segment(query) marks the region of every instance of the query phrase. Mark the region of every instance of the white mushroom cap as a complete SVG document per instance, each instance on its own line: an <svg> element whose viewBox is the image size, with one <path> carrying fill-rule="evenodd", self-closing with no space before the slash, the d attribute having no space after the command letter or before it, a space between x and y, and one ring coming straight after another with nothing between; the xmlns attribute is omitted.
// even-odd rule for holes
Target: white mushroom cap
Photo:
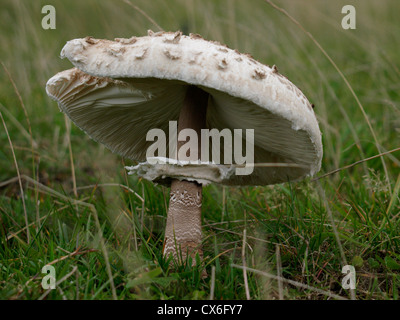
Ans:
<svg viewBox="0 0 400 320"><path fill-rule="evenodd" d="M159 128L168 133L169 121L177 120L185 96L187 85L196 85L210 94L207 112L207 129L254 129L254 163L285 163L296 164L300 166L256 167L251 175L228 175L211 181L229 185L263 185L296 180L319 171L322 157L321 135L312 106L302 92L286 78L278 73L275 67L271 68L256 61L247 54L242 54L218 43L207 41L196 35L185 36L178 32L164 32L154 33L150 31L148 36L127 39L99 40L90 37L68 41L61 52L61 58L67 57L76 67L59 73L49 80L46 87L48 95L58 101L60 109L68 115L74 123L95 140L104 144L114 152L136 161L145 161L146 150L154 142L146 140L146 134L150 129ZM220 159L224 159L222 147Z"/></svg>

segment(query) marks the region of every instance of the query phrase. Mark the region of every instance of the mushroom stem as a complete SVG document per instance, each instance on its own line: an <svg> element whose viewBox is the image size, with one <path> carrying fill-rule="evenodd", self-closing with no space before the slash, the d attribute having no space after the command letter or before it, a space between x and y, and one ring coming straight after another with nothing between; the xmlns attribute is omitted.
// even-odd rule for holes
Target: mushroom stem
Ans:
<svg viewBox="0 0 400 320"><path fill-rule="evenodd" d="M172 254L174 259L181 263L185 262L189 254L192 258L192 264L195 265L195 257L197 252L202 259L202 252L201 243L202 239L201 224L202 185L195 182L175 180L173 180L171 184L170 198L165 235L164 248L164 256L168 257ZM197 135L197 141L188 140L190 142L182 141L178 141L177 146L177 152L183 144L190 143L188 150L196 149L196 141L198 151L197 156L191 154L189 155L190 160L197 160L201 158L201 129L206 128L206 114L209 94L197 87L193 86L189 86L187 90L184 102L179 116L178 125L178 137L180 131L184 129L192 129L196 131Z"/></svg>

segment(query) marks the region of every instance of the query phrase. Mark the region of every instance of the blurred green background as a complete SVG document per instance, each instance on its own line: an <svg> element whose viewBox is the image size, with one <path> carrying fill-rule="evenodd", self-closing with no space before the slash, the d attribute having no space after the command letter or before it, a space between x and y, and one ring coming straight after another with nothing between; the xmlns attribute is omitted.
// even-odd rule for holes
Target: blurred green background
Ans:
<svg viewBox="0 0 400 320"><path fill-rule="evenodd" d="M0 297L7 299L36 299L43 296L41 266L75 252L79 252L54 263L61 278L77 265L76 282L47 294L42 298L61 299L137 299L141 298L186 299L209 298L212 278L199 279L199 268L174 272L163 262L161 252L169 189L127 176L123 166L131 164L96 143L65 119L55 103L45 94L45 84L56 72L73 67L69 61L60 59L59 54L66 41L87 36L109 39L146 35L148 29L197 33L210 40L216 40L242 52L250 53L261 63L278 66L279 71L299 87L313 104L323 134L324 156L320 175L389 150L399 148L400 134L400 41L399 2L394 0L371 1L275 0L276 4L297 20L299 25L264 1L214 0L51 1L1 0L0 12L0 110L9 133L0 124L0 275ZM356 265L358 274L357 299L398 299L400 261L398 216L400 212L398 201L400 153L394 152L319 180L255 188L229 188L214 186L205 188L203 210L205 266L209 275L213 266L216 272L214 297L221 299L245 299L247 286L252 299L326 299L326 296L287 285L282 291L276 282L251 272L246 285L242 270L232 268L231 263L242 264L243 229L247 229L248 241L245 257L248 266L275 274L280 270L285 277L350 298L350 292L341 288L341 267L346 263ZM43 5L53 5L56 10L56 30L44 30L41 26ZM349 4L356 8L356 30L344 30L341 26L343 6ZM9 139L12 143L20 173L33 179L36 183L23 181L25 204L21 200L21 192ZM95 206L99 221L97 226L87 206L75 203L76 199ZM347 80L348 85L321 49L325 50ZM300 25L317 41L318 45L301 29ZM30 240L24 228L29 222Z"/></svg>

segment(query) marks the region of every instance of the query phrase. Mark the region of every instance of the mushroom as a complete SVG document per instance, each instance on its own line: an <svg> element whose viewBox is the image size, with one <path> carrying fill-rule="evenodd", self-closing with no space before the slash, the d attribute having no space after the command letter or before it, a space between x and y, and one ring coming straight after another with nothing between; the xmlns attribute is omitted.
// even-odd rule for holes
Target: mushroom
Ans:
<svg viewBox="0 0 400 320"><path fill-rule="evenodd" d="M168 258L171 254L175 260L183 261L198 254L202 258L201 208L202 202L202 186L209 183L234 186L253 185L265 185L297 180L313 175L320 170L322 155L321 135L312 106L302 92L285 77L280 74L275 66L271 67L261 64L249 55L240 53L216 42L207 41L197 34L186 36L179 32L149 32L148 36L126 39L100 40L89 37L68 41L61 52L61 57L70 59L75 68L60 72L51 78L46 85L47 94L58 102L60 109L80 128L96 141L102 143L112 151L122 156L139 162L137 166L127 167L129 171L154 182L167 184L171 187L163 253ZM155 138L147 139L152 129L159 129L168 134L168 141L163 148L160 135L158 148L154 148ZM203 143L212 135L203 135L205 129L214 129L217 139L212 140L212 145ZM221 133L234 132L234 148L225 145L230 137ZM210 150L219 156L219 161L213 161L206 157ZM149 150L158 149L158 156L149 157ZM221 159L234 159L235 163L221 163ZM242 157L245 145L249 158ZM223 136L224 146L216 141ZM240 134L245 130L246 137Z"/></svg>

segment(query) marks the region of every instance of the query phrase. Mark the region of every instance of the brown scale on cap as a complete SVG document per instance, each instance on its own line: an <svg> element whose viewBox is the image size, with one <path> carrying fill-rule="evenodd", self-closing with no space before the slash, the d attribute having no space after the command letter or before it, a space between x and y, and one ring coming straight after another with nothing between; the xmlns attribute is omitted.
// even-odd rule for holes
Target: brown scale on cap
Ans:
<svg viewBox="0 0 400 320"><path fill-rule="evenodd" d="M189 36L191 39L200 39L204 40L204 39L201 35L194 33L190 33Z"/></svg>
<svg viewBox="0 0 400 320"><path fill-rule="evenodd" d="M109 54L110 55L115 56L121 58L122 58L124 53L125 53L126 49L125 47L119 46L109 46L105 48L104 47L105 52Z"/></svg>
<svg viewBox="0 0 400 320"><path fill-rule="evenodd" d="M255 69L253 75L252 73L252 78L256 79L257 80L261 80L266 78L266 74L264 70L260 69Z"/></svg>
<svg viewBox="0 0 400 320"><path fill-rule="evenodd" d="M165 48L163 51L164 55L169 59L174 60L180 59L182 55L182 52L179 50L174 50L170 48Z"/></svg>
<svg viewBox="0 0 400 320"><path fill-rule="evenodd" d="M115 38L114 41L118 42L124 45L129 45L133 44L137 42L137 38L136 37L132 37L127 39L125 38Z"/></svg>
<svg viewBox="0 0 400 320"><path fill-rule="evenodd" d="M226 53L228 52L228 49L224 48L225 47L223 47L217 48L218 51Z"/></svg>
<svg viewBox="0 0 400 320"><path fill-rule="evenodd" d="M96 39L95 40L92 36L88 36L83 39L89 44L96 44L101 40Z"/></svg>
<svg viewBox="0 0 400 320"><path fill-rule="evenodd" d="M221 60L218 64L218 69L223 70L225 70L228 66L228 64L225 58Z"/></svg>
<svg viewBox="0 0 400 320"><path fill-rule="evenodd" d="M138 53L135 54L135 59L140 60L144 59L146 56L148 49L149 48L142 47L144 48L140 48Z"/></svg>
<svg viewBox="0 0 400 320"><path fill-rule="evenodd" d="M167 35L170 35L169 33L164 33L168 36L165 37L164 42L167 43L178 44L181 38L182 34L181 30L176 32L171 34L172 36L172 37Z"/></svg>

